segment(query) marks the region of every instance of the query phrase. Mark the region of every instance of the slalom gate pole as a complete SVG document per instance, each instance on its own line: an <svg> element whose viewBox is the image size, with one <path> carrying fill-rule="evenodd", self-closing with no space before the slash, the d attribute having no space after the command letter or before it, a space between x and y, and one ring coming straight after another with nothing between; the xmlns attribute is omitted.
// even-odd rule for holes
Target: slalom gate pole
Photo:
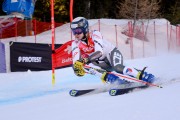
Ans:
<svg viewBox="0 0 180 120"><path fill-rule="evenodd" d="M160 88L164 88L162 86L151 83L137 79L126 75L116 73L108 72L105 70L101 69L97 69L87 65L84 65L85 68L90 68L95 70L99 72L103 72L101 73L106 72L110 74L113 74L120 77L125 78L129 80L130 80L142 83L147 85L156 87Z"/></svg>
<svg viewBox="0 0 180 120"><path fill-rule="evenodd" d="M54 15L54 0L49 1L51 2L51 24L52 38L52 51L55 50L54 41L55 43L55 28ZM54 61L53 63L54 59L54 54L52 54L52 84L54 87L55 83L55 74Z"/></svg>

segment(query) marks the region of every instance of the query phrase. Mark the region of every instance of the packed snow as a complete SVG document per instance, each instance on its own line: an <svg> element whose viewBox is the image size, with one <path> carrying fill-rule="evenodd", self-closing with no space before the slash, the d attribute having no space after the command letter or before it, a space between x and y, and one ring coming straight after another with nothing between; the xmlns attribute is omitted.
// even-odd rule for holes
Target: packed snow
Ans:
<svg viewBox="0 0 180 120"><path fill-rule="evenodd" d="M37 72L31 71L23 72L1 73L0 76L0 120L50 120L50 119L57 120L127 120L180 120L180 93L179 95L180 87L180 74L179 70L180 66L179 62L180 60L180 55L177 51L175 52L165 50L163 54L144 58L129 59L125 60L125 65L132 66L141 70L144 66L148 66L147 71L154 74L161 81L163 88L151 87L147 89L140 90L130 93L114 97L109 95L108 92L78 97L71 97L69 94L69 90L74 89L83 89L100 87L107 86L97 77L89 74L82 77L75 76L71 67L56 70L55 73L56 84L53 87L52 82L52 78L51 71L41 71ZM45 33L50 36L51 32L50 31ZM108 23L112 22L113 24L114 21L107 20ZM158 23L164 22L164 20L159 20ZM105 20L102 21L105 23Z"/></svg>

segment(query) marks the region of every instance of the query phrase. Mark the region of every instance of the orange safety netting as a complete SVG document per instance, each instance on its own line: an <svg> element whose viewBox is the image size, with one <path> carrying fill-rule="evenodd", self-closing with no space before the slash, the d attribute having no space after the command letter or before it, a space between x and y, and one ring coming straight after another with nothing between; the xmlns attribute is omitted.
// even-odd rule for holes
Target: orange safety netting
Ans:
<svg viewBox="0 0 180 120"><path fill-rule="evenodd" d="M1 23L0 30L0 39L5 38L15 37L20 36L27 36L36 35L51 29L51 23L49 22L43 22L35 20L23 20L15 18L9 18L8 20L8 21L3 21L5 22ZM62 25L64 23L55 23L55 27L58 27ZM9 19L11 19L11 20L10 22Z"/></svg>

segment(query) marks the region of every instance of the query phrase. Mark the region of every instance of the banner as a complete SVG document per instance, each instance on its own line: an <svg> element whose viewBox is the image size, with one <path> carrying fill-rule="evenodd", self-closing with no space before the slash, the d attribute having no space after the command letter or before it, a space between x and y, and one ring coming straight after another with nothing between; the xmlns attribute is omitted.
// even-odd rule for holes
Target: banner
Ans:
<svg viewBox="0 0 180 120"><path fill-rule="evenodd" d="M50 70L52 69L51 54L52 54L51 45L47 44L29 43L20 43L14 42L10 47L10 62L11 70L12 72L19 71L25 71L29 70L33 71ZM61 45L55 45L58 47Z"/></svg>
<svg viewBox="0 0 180 120"><path fill-rule="evenodd" d="M5 73L6 72L6 68L5 55L5 48L4 44L0 42L0 73Z"/></svg>
<svg viewBox="0 0 180 120"><path fill-rule="evenodd" d="M57 68L71 66L72 64L72 53L71 46L72 40L67 42L57 49L56 48L54 55L55 53L55 58L53 62L54 62L54 68Z"/></svg>

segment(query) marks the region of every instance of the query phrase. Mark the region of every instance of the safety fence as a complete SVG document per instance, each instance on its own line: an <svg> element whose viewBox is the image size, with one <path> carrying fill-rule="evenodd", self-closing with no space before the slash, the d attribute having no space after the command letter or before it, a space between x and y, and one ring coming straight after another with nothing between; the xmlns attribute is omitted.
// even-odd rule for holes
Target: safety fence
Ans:
<svg viewBox="0 0 180 120"><path fill-rule="evenodd" d="M180 26L174 26L170 24L167 20L160 20L161 22L163 21L163 23L159 24L159 20L151 20L148 24L147 20L145 21L136 22L135 28L132 23L134 21L130 20L117 20L114 22L108 21L110 22L108 22L103 19L98 19L100 20L90 20L92 24L90 24L90 29L95 29L100 31L103 35L106 38L112 41L116 40L115 41L116 46L118 47L121 40L122 35L124 35L128 37L125 41L126 44L130 43L132 48L131 38L133 37L142 41L151 41L147 39L154 39L154 43L156 49L156 43L159 38L157 37L159 33L158 34L159 30L164 34L160 34L164 36L163 39L167 42L167 46L169 50L173 41L175 44L179 46L180 44ZM33 36L31 41L35 43L39 41L36 36L41 33L47 31L51 29L51 23L46 22L42 22L35 20L23 20L16 18L8 18L11 19L11 22L8 21L1 24L0 29L0 40L7 38L13 37L15 38L13 39L18 41L18 36ZM65 25L66 26L61 28L63 29L56 28L58 27L64 25L62 24L64 23L57 23L55 22L56 31L55 32L60 35L55 38L60 39L61 39L61 43L63 41L67 41L73 39L70 29L69 24L64 24ZM50 32L46 34L51 34L51 32ZM116 21L120 21L119 23Z"/></svg>
<svg viewBox="0 0 180 120"><path fill-rule="evenodd" d="M18 18L8 18L7 20L0 24L0 39L11 38L9 37L14 37L15 40L17 40L17 37L20 36L24 37L25 36L34 36L34 42L36 42L36 35L37 35L43 32L47 31L51 29L51 23L49 22L43 22L33 19L35 20L22 20ZM55 27L58 27L62 25L64 23L59 23L55 22Z"/></svg>
<svg viewBox="0 0 180 120"><path fill-rule="evenodd" d="M173 51L176 52L180 52L180 26L175 26L170 24L170 22L164 19L163 19L141 20L137 21L135 25L133 25L134 20L119 20L121 21L115 20L110 20L108 21L104 19L100 19L100 20L93 21L94 23L91 27L91 29L96 29L100 31L104 37L106 39L107 39L116 45L120 50L123 54L125 59L130 59L146 57L154 56Z"/></svg>
<svg viewBox="0 0 180 120"><path fill-rule="evenodd" d="M90 25L90 29L93 30L98 30L103 34L104 38L109 40L113 43L119 48L124 48L121 46L129 46L130 50L131 58L134 58L134 49L136 49L136 46L134 42L140 42L143 54L141 56L145 57L145 51L146 43L150 43L153 44L154 51L158 51L158 46L163 44L159 43L162 42L168 51L175 48L180 46L180 26L175 26L171 25L168 21L164 19L160 20L152 20L150 21L144 20L136 22L136 26L133 26L133 21L131 20L114 20L114 22L112 22L112 20L101 19L97 19L99 20L89 20L91 24ZM42 22L35 20L23 20L16 18L10 18L12 22L4 22L0 27L0 40L2 41L7 40L4 38L8 38L13 37L12 40L17 41L22 38L18 38L19 36L24 37L22 36L31 36L31 42L34 43L48 43L46 42L51 43L51 23L47 22ZM69 24L57 23L55 21L55 28L56 42L54 43L58 43L62 44L70 40L74 39L70 29ZM43 36L49 34L49 36L44 36L38 37L39 34L44 32ZM23 38L25 42L27 41ZM21 42L23 41L22 39Z"/></svg>

